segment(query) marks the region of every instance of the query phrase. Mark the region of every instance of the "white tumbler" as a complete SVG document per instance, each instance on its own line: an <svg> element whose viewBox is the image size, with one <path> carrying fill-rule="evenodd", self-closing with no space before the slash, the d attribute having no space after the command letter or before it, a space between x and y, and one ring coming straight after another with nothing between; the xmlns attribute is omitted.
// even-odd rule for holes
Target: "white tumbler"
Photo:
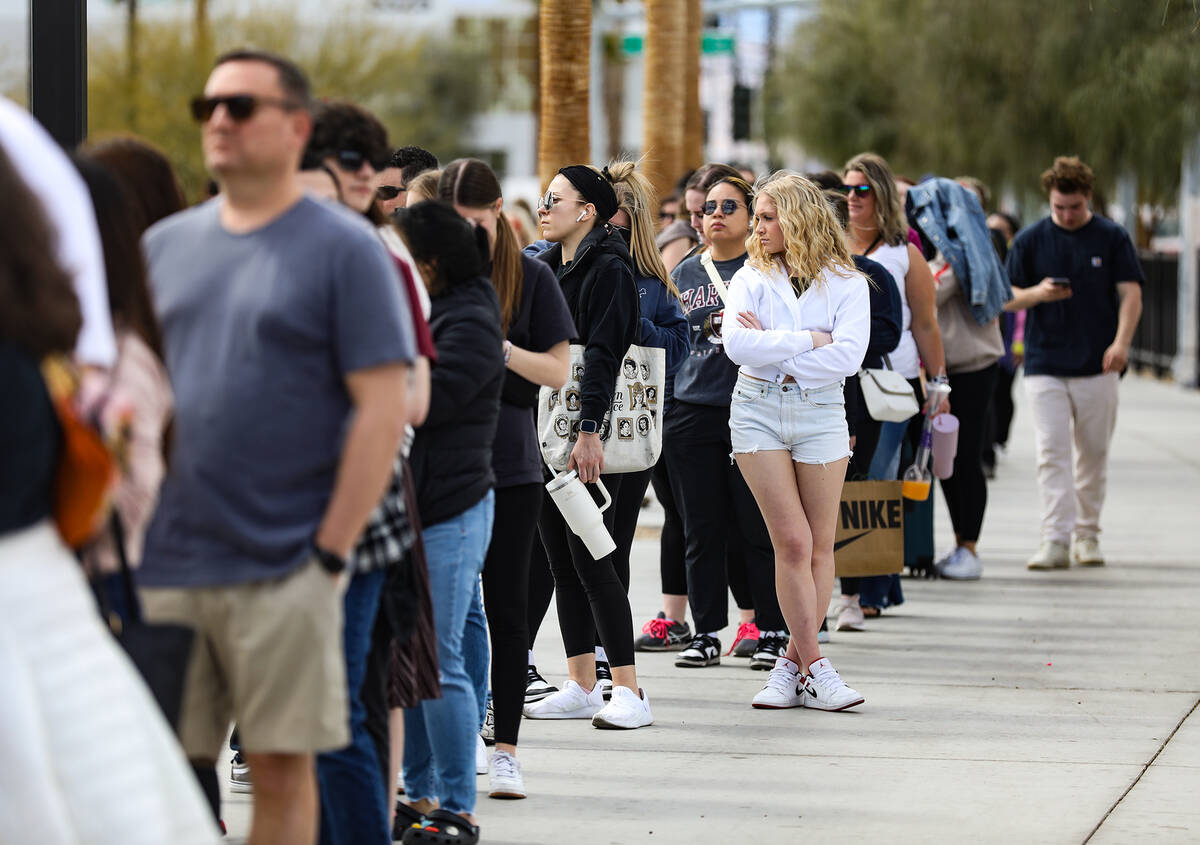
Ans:
<svg viewBox="0 0 1200 845"><path fill-rule="evenodd" d="M546 484L546 488L562 515L570 530L580 538L594 559L598 560L615 551L616 545L604 524L602 513L611 505L612 500L600 479L595 482L604 499L604 506L598 506L579 478L576 469L560 474Z"/></svg>

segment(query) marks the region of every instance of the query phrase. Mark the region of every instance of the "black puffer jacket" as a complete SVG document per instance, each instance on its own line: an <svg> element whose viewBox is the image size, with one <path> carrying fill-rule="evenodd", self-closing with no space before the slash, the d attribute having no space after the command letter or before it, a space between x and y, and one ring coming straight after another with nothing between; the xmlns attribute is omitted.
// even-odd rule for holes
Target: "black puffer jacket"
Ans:
<svg viewBox="0 0 1200 845"><path fill-rule="evenodd" d="M623 240L610 226L597 226L582 241L572 262L564 268L562 264L561 245L557 244L539 255L554 271L559 280L579 334L573 342L585 345L584 372L581 394L581 419L601 421L610 409L617 375L626 350L638 337L640 314L639 294L632 272L632 258Z"/></svg>
<svg viewBox="0 0 1200 845"><path fill-rule="evenodd" d="M454 517L478 503L495 484L491 458L504 376L503 339L498 299L490 282L482 277L456 287L432 299L430 325L438 360L431 371L431 400L427 419L416 433L410 457L422 525L429 526Z"/></svg>

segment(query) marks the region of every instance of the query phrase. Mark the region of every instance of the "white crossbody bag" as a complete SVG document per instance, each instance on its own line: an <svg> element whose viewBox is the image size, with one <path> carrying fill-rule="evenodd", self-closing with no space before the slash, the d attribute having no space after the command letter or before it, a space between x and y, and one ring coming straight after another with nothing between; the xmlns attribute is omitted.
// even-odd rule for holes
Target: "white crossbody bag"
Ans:
<svg viewBox="0 0 1200 845"><path fill-rule="evenodd" d="M869 414L873 419L883 422L904 422L920 411L920 405L911 386L903 376L892 369L889 357L884 354L883 359L884 369L873 369L862 368L859 372L860 385Z"/></svg>

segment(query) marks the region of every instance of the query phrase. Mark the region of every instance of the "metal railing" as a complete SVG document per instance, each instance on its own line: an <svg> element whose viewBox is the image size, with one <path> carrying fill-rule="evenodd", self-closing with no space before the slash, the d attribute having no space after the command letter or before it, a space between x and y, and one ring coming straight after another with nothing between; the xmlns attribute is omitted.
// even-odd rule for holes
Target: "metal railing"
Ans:
<svg viewBox="0 0 1200 845"><path fill-rule="evenodd" d="M1137 372L1149 371L1160 377L1169 375L1178 349L1178 292L1180 255L1142 252L1139 257L1147 280L1143 290L1143 307L1142 316L1134 336L1130 354L1130 365Z"/></svg>

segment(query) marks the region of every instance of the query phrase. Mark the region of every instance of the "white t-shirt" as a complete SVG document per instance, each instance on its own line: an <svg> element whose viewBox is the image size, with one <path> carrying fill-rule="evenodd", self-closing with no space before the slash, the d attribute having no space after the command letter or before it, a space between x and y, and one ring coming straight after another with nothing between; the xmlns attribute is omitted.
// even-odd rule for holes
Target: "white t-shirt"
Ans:
<svg viewBox="0 0 1200 845"><path fill-rule="evenodd" d="M901 244L892 246L888 245L881 246L867 256L885 267L891 274L900 292L902 313L901 338L895 350L887 354L893 369L908 379L918 378L920 365L918 352L911 330L912 314L906 291L906 277L910 266L908 241Z"/></svg>
<svg viewBox="0 0 1200 845"><path fill-rule="evenodd" d="M109 368L116 362L117 348L109 307L102 249L90 195L81 177L59 146L27 111L0 95L0 144L20 177L41 201L50 224L55 227L57 260L71 276L82 313L82 326L77 339L76 358L79 363Z"/></svg>

